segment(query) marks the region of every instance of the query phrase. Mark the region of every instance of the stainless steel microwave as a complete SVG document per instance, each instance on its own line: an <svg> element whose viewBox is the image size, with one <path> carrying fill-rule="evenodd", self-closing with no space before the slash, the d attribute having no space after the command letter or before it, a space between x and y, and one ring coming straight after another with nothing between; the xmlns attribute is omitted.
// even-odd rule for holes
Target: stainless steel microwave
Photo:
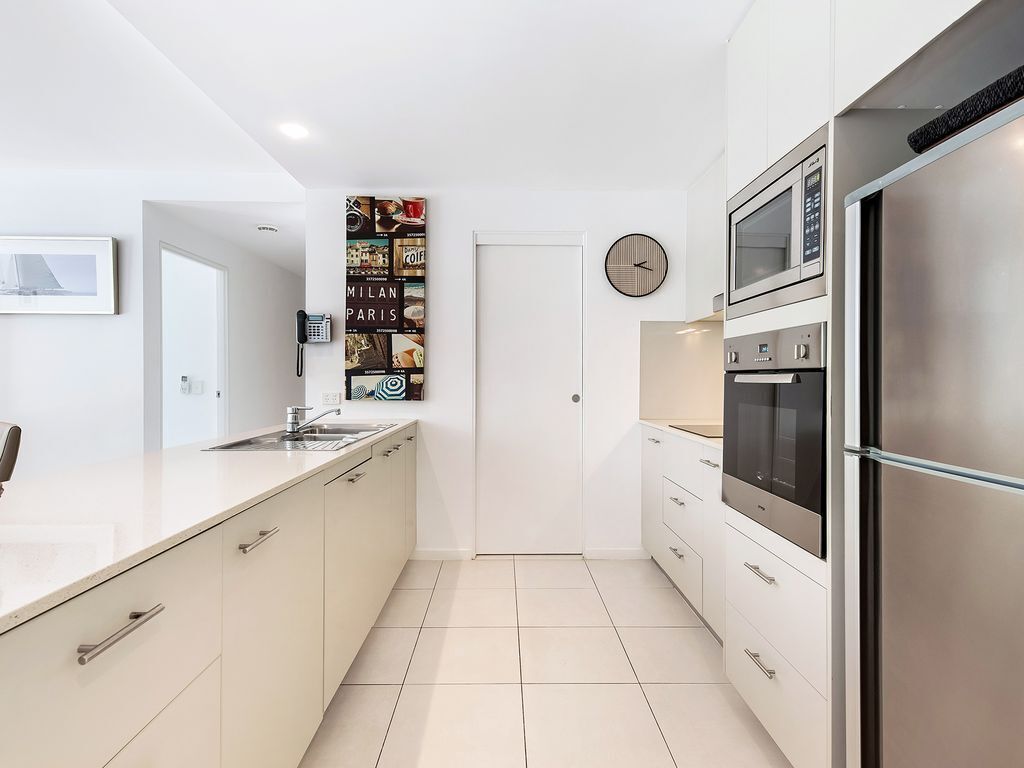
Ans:
<svg viewBox="0 0 1024 768"><path fill-rule="evenodd" d="M728 202L729 258L729 279L726 317L731 318L824 295L826 291L826 280L824 272L827 126L823 126Z"/></svg>

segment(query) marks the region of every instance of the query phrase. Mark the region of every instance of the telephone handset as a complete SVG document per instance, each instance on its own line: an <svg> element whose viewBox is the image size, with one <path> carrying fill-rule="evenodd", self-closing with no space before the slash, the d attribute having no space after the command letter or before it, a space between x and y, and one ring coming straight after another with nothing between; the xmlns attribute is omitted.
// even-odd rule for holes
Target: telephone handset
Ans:
<svg viewBox="0 0 1024 768"><path fill-rule="evenodd" d="M304 344L309 343L331 342L331 314L309 314L300 309L296 313L296 339L297 343L296 374L299 378L303 375L304 367Z"/></svg>

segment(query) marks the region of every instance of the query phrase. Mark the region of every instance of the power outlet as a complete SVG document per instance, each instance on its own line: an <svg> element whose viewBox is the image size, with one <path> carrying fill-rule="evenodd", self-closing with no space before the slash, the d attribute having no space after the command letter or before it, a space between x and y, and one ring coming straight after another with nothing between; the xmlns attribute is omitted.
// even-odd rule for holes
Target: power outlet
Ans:
<svg viewBox="0 0 1024 768"><path fill-rule="evenodd" d="M340 392L335 391L333 392L322 392L322 405L328 406L331 405L340 405Z"/></svg>

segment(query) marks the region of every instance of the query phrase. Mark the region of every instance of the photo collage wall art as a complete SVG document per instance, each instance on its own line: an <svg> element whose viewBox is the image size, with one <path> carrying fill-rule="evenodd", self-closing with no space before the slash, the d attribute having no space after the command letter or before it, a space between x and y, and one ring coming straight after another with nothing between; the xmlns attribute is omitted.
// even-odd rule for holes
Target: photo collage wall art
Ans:
<svg viewBox="0 0 1024 768"><path fill-rule="evenodd" d="M423 400L425 353L426 204L424 197L389 197L349 196L346 203L347 246L346 251L345 390L347 400Z"/></svg>

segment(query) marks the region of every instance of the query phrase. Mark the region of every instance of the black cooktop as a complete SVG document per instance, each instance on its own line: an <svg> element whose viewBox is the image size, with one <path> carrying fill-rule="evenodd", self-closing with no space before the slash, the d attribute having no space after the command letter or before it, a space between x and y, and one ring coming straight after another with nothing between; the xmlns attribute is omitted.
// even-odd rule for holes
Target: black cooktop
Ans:
<svg viewBox="0 0 1024 768"><path fill-rule="evenodd" d="M723 438L723 425L717 424L682 425L671 424L670 427L705 437L710 438Z"/></svg>

